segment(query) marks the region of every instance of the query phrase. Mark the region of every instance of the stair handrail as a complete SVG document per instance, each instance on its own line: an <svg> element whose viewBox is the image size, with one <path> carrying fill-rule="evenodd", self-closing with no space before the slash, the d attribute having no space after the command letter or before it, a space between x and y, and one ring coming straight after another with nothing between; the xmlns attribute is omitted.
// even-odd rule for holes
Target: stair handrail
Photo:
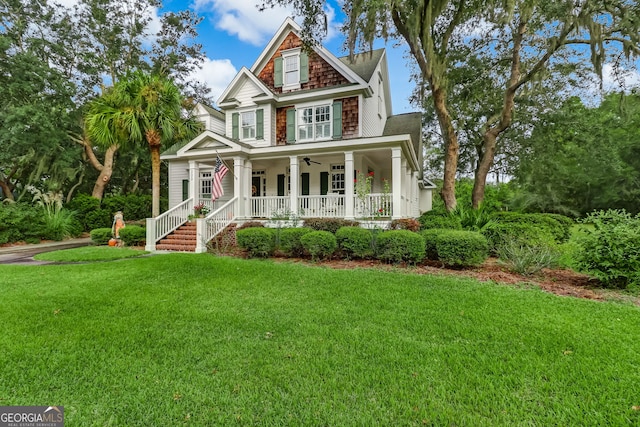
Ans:
<svg viewBox="0 0 640 427"><path fill-rule="evenodd" d="M207 243L236 219L236 214L238 202L238 197L234 197L219 208L209 214L201 221L197 221L197 242L196 253L205 252Z"/></svg>
<svg viewBox="0 0 640 427"><path fill-rule="evenodd" d="M155 251L156 243L163 238L175 230L187 221L189 216L193 213L194 199L190 198L181 203L158 216L154 218L146 218L146 243L145 250L150 251Z"/></svg>

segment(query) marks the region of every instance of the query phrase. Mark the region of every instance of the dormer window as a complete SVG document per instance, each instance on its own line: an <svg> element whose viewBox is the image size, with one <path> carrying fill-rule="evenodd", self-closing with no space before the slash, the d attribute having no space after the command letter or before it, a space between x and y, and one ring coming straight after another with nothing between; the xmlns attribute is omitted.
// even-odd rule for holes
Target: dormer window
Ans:
<svg viewBox="0 0 640 427"><path fill-rule="evenodd" d="M274 59L274 86L283 88L283 90L289 90L300 89L300 84L308 82L308 55L300 49L293 49L282 52L281 56Z"/></svg>

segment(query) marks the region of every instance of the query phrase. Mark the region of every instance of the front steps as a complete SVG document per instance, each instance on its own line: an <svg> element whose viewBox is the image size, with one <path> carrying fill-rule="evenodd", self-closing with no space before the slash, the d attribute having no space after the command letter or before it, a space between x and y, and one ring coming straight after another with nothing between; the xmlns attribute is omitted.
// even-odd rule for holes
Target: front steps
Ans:
<svg viewBox="0 0 640 427"><path fill-rule="evenodd" d="M156 245L156 250L178 251L189 252L195 252L197 241L196 222L184 224L177 229L175 231L159 241Z"/></svg>

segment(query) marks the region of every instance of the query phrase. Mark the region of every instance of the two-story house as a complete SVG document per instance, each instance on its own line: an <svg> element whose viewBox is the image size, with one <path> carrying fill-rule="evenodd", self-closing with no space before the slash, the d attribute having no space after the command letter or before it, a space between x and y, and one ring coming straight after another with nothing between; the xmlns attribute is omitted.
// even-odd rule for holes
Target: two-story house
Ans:
<svg viewBox="0 0 640 427"><path fill-rule="evenodd" d="M192 213L194 204L206 203L213 211L198 226L198 251L204 250L204 243L232 221L290 216L305 217L339 217L348 219L387 220L416 216L431 208L432 186L424 182L420 113L392 115L389 76L385 50L381 49L352 56L337 57L321 46L305 47L299 37L300 27L288 17L249 70L243 67L218 99L219 110L201 105L197 106L197 116L203 121L206 130L184 146L170 148L160 157L169 165L169 212L148 221L147 247L154 250L155 242L178 227ZM212 195L217 159L229 169L221 183L224 194L213 202ZM369 179L370 189L362 182Z"/></svg>

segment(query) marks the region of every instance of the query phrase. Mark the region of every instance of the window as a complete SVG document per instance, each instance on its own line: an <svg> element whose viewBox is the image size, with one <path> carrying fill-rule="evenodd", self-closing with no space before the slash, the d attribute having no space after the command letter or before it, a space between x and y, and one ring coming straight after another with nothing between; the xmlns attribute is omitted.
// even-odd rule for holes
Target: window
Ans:
<svg viewBox="0 0 640 427"><path fill-rule="evenodd" d="M323 106L319 106L307 107L299 109L298 140L304 140L325 139L331 137L331 105L325 105Z"/></svg>
<svg viewBox="0 0 640 427"><path fill-rule="evenodd" d="M344 194L345 190L345 165L331 165L331 191L335 193Z"/></svg>
<svg viewBox="0 0 640 427"><path fill-rule="evenodd" d="M252 139L256 137L256 120L254 110L249 112L245 112L241 113L241 119L242 139Z"/></svg>
<svg viewBox="0 0 640 427"><path fill-rule="evenodd" d="M299 59L298 55L292 55L284 57L284 66L285 64L284 74L285 76L284 85L287 86L295 85L299 83Z"/></svg>
<svg viewBox="0 0 640 427"><path fill-rule="evenodd" d="M278 88L282 87L284 91L300 89L301 84L309 81L309 59L308 54L297 48L282 52L281 56L274 59L274 87Z"/></svg>
<svg viewBox="0 0 640 427"><path fill-rule="evenodd" d="M212 189L212 172L200 172L200 197L205 198L210 197Z"/></svg>

